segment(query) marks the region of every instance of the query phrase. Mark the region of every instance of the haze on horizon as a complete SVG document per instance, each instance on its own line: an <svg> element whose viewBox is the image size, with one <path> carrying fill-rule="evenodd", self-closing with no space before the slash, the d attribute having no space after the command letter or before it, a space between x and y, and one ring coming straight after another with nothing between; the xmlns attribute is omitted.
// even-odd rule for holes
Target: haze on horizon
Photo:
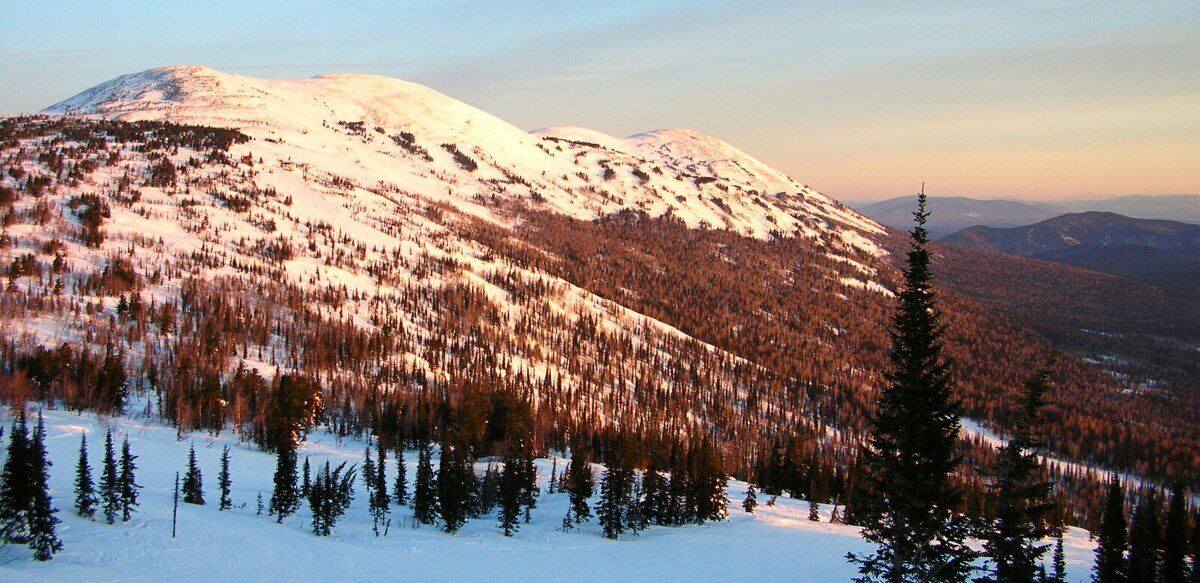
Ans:
<svg viewBox="0 0 1200 583"><path fill-rule="evenodd" d="M823 192L843 200L874 200L912 193L925 181L929 194L1049 200L1200 191L1200 2L1021 1L988 5L966 2L923 1L898 5L888 2L683 1L585 3L581 2L456 0L358 3L352 11L337 3L317 1L238 3L225 0L162 2L138 0L103 6L75 1L7 3L1 12L10 24L0 42L0 116L36 111L113 77L163 65L198 64L233 73L266 78L295 78L335 72L380 74L425 84L527 129L572 124L619 136L665 127L686 127L719 137Z"/></svg>

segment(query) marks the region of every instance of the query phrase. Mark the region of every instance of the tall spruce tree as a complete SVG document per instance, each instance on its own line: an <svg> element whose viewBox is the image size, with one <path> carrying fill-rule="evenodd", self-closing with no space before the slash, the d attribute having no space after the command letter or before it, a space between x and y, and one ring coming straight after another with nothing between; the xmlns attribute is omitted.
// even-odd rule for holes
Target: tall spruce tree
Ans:
<svg viewBox="0 0 1200 583"><path fill-rule="evenodd" d="M437 494L438 508L444 530L449 533L456 533L471 515L477 493L477 484L473 468L473 463L467 446L443 443L440 454L439 468L437 474Z"/></svg>
<svg viewBox="0 0 1200 583"><path fill-rule="evenodd" d="M634 472L624 451L619 445L608 457L606 470L601 483L600 496L596 514L605 537L616 540L630 525L628 518L631 503L634 478Z"/></svg>
<svg viewBox="0 0 1200 583"><path fill-rule="evenodd" d="M1097 583L1126 583L1126 522L1124 510L1124 493L1119 481L1114 477L1110 483L1095 551L1095 561L1093 571L1093 580Z"/></svg>
<svg viewBox="0 0 1200 583"><path fill-rule="evenodd" d="M538 482L538 472L535 462L532 446L531 439L525 438L520 441L519 455L521 485L520 490L520 499L524 514L524 521L528 524L531 520L531 510L536 507L540 489Z"/></svg>
<svg viewBox="0 0 1200 583"><path fill-rule="evenodd" d="M437 479L432 468L432 447L428 442L424 442L419 445L418 463L416 470L414 492L412 498L413 517L421 524L432 525L436 523L439 512L438 505L438 488Z"/></svg>
<svg viewBox="0 0 1200 583"><path fill-rule="evenodd" d="M1161 559L1161 533L1159 525L1159 510L1155 492L1150 492L1141 499L1134 512L1130 529L1129 548L1126 577L1131 583L1140 581L1151 582L1157 581L1159 563Z"/></svg>
<svg viewBox="0 0 1200 583"><path fill-rule="evenodd" d="M369 491L369 507L373 522L373 533L379 537L381 527L386 534L388 522L388 516L390 512L390 499L386 476L386 451L381 440L378 446L378 459L372 479L374 485Z"/></svg>
<svg viewBox="0 0 1200 583"><path fill-rule="evenodd" d="M397 475L394 482L393 491L393 496L394 500L397 505L405 505L408 501L407 471L404 456L404 446L401 444L396 447Z"/></svg>
<svg viewBox="0 0 1200 583"><path fill-rule="evenodd" d="M282 522L298 510L301 499L301 493L297 483L297 454L294 445L285 439L278 448L277 465L274 476L274 488L269 504L269 512L276 516L278 524Z"/></svg>
<svg viewBox="0 0 1200 583"><path fill-rule="evenodd" d="M375 469L375 462L371 454L371 447L369 442L365 447L364 452L363 473L362 478L369 497L375 483L376 474Z"/></svg>
<svg viewBox="0 0 1200 583"><path fill-rule="evenodd" d="M183 501L190 504L203 505L205 504L203 493L202 475L197 462L194 447L194 445L189 448L188 466L183 478L182 487Z"/></svg>
<svg viewBox="0 0 1200 583"><path fill-rule="evenodd" d="M1000 450L994 478L990 485L989 495L995 515L981 537L984 541L984 554L992 564L992 572L976 581L1006 583L1035 583L1039 578L1039 561L1051 545L1039 543L1053 532L1047 519L1054 506L1050 499L1053 485L1039 477L1039 462L1032 449L1043 446L1040 439L1040 414L1049 385L1049 369L1042 369L1026 381L1021 409L1014 420L1011 438Z"/></svg>
<svg viewBox="0 0 1200 583"><path fill-rule="evenodd" d="M926 198L922 190L918 200L907 263L891 333L892 347L886 387L881 396L865 453L870 491L862 512L863 537L878 547L871 555L848 554L848 558L859 566L859 582L963 582L972 568L974 553L967 545L968 521L956 512L962 495L950 479L960 461L953 453L962 417L954 394L948 365L942 354L943 329L931 284L930 255L928 250Z"/></svg>
<svg viewBox="0 0 1200 583"><path fill-rule="evenodd" d="M228 446L226 445L223 450L220 462L220 471L218 477L218 483L220 491L219 510L223 511L228 510L232 507L231 494L230 457L230 451Z"/></svg>
<svg viewBox="0 0 1200 583"><path fill-rule="evenodd" d="M511 537L519 528L522 504L522 484L524 477L521 461L511 449L504 459L504 468L499 481L499 525L505 536Z"/></svg>
<svg viewBox="0 0 1200 583"><path fill-rule="evenodd" d="M45 430L43 417L39 410L38 420L33 439L31 457L32 467L31 482L33 497L29 518L29 546L34 552L34 559L41 561L51 560L54 553L62 549L62 542L57 538L55 525L61 522L55 515L57 510L53 505L49 489L49 468L52 464L49 460L45 445Z"/></svg>
<svg viewBox="0 0 1200 583"><path fill-rule="evenodd" d="M727 478L723 470L715 447L707 437L700 446L696 463L696 471L691 482L694 493L691 497L694 501L694 516L697 523L702 524L708 521L718 521L723 520L728 516L727 507L728 501L725 490Z"/></svg>
<svg viewBox="0 0 1200 583"><path fill-rule="evenodd" d="M307 498L310 493L312 482L310 462L308 456L306 456L304 462L301 479L302 479L302 485L301 483L300 493L303 498Z"/></svg>
<svg viewBox="0 0 1200 583"><path fill-rule="evenodd" d="M7 543L26 543L29 539L29 519L35 496L32 477L35 467L33 460L33 445L29 435L25 411L19 407L9 434L10 438L3 470L0 474L0 537Z"/></svg>
<svg viewBox="0 0 1200 583"><path fill-rule="evenodd" d="M1063 542L1063 538L1060 533L1056 538L1052 559L1052 573L1048 583L1065 583L1066 579L1066 563Z"/></svg>
<svg viewBox="0 0 1200 583"><path fill-rule="evenodd" d="M111 524L115 522L121 507L121 481L119 477L116 456L111 431L106 433L104 463L101 474L100 487L100 503L107 523Z"/></svg>
<svg viewBox="0 0 1200 583"><path fill-rule="evenodd" d="M677 454L671 468L671 474L668 486L668 518L667 523L671 525L681 525L689 523L694 519L694 508L691 503L689 494L692 490L691 485L693 468L687 462L685 455ZM768 502L769 506L774 502Z"/></svg>
<svg viewBox="0 0 1200 583"><path fill-rule="evenodd" d="M595 479L584 447L580 447L572 448L572 457L567 470L567 489L569 496L570 511L575 524L589 521L592 516L589 500L594 494Z"/></svg>
<svg viewBox="0 0 1200 583"><path fill-rule="evenodd" d="M661 472L653 465L644 473L642 483L643 513L647 521L656 525L663 526L669 525L672 516L670 496L668 482ZM748 492L748 496L753 495Z"/></svg>
<svg viewBox="0 0 1200 583"><path fill-rule="evenodd" d="M91 473L91 468L88 458L86 433L82 433L79 455L76 471L75 488L75 511L80 517L93 518L95 514L98 501Z"/></svg>
<svg viewBox="0 0 1200 583"><path fill-rule="evenodd" d="M134 462L139 457L132 455L128 438L123 439L120 463L119 488L119 498L122 515L122 521L129 521L132 517L133 509L138 506L138 491L142 486L136 482L135 471L137 467Z"/></svg>
<svg viewBox="0 0 1200 583"><path fill-rule="evenodd" d="M1186 495L1181 486L1177 485L1172 490L1171 497L1168 508L1164 533L1161 575L1163 583L1187 583L1187 570L1186 557L1188 550L1188 520L1186 508Z"/></svg>

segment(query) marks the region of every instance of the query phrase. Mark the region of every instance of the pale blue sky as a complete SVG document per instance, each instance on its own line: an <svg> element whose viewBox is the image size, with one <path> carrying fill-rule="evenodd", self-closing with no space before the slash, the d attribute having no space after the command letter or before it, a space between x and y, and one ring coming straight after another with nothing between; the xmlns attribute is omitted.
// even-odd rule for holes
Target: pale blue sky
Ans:
<svg viewBox="0 0 1200 583"><path fill-rule="evenodd" d="M687 127L715 135L839 199L867 199L909 194L924 180L933 194L992 197L1065 198L1137 193L1200 192L1200 1L1134 2L1039 1L986 3L962 1L883 2L683 1L654 2L476 1L325 2L179 1L69 2L4 0L0 5L6 33L0 37L0 115L35 111L113 77L162 65L198 64L253 77L293 78L340 71L382 74L423 83L527 129L556 125L581 125L619 136L665 127Z"/></svg>

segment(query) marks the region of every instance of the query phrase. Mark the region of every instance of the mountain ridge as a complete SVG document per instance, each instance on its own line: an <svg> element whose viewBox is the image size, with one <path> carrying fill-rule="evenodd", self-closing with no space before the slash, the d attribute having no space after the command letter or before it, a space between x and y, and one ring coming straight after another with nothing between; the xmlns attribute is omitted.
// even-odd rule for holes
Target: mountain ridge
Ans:
<svg viewBox="0 0 1200 583"><path fill-rule="evenodd" d="M1110 212L1091 211L1063 215L1030 225L1005 229L981 226L974 226L942 238L941 242L950 245L1020 255L1082 267L1148 282L1179 293L1194 295L1200 292L1200 225L1164 220L1132 218Z"/></svg>
<svg viewBox="0 0 1200 583"><path fill-rule="evenodd" d="M527 132L467 104L423 86L387 77L360 75L323 75L301 80L264 80L223 73L203 67L165 67L119 77L47 108L44 113L97 116L128 121L150 119L235 128L270 143L259 151L282 159L317 155L312 136L322 136L345 122L363 142L338 145L354 156L352 160L330 160L345 173L384 168L407 171L409 181L432 166L468 182L489 181L504 183L509 195L537 197L562 213L589 219L624 208L635 208L659 215L670 211L692 226L731 228L756 237L797 234L813 238L832 231L849 244L876 253L881 250L868 239L883 232L880 226L722 141L688 130L659 130L631 136L619 152L579 140L551 147L544 142L555 136ZM463 174L439 148L443 143L458 146L476 167ZM378 146L388 136L402 148L416 149L418 156L396 154ZM471 212L479 211L467 196L451 194L444 199ZM437 191L429 181L417 179L411 191ZM403 134L413 135L419 144L403 144Z"/></svg>

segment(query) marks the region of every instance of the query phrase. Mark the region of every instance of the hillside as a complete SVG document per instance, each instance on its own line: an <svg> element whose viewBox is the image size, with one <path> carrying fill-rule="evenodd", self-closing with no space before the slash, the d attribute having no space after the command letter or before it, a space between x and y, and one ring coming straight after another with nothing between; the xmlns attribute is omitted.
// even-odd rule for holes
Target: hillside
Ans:
<svg viewBox="0 0 1200 583"><path fill-rule="evenodd" d="M50 108L51 115L0 120L0 192L5 208L2 255L10 278L0 302L5 370L0 395L9 402L50 401L68 409L129 413L135 395L154 395L152 415L186 432L229 432L268 448L285 384L305 387L306 426L352 440L371 435L394 444L457 439L481 457L498 453L526 421L537 452L583 447L601 459L630 444L637 468L670 467L714 442L727 472L742 479L760 474L786 452L790 470L779 489L817 500L847 499L856 486L852 468L887 368L888 327L902 238L720 140L685 130L660 130L620 139L569 126L529 133L425 87L380 77L328 76L296 81L265 81L197 68L167 68L121 77ZM1054 455L1095 466L1138 472L1148 479L1196 482L1200 439L1191 408L1165 405L1156 395L1124 393L1125 384L1083 359L1066 355L1056 369ZM1002 432L1027 371L1055 351L1048 339L969 294L946 292L947 342L967 416ZM1096 475L1064 465L1056 468L1068 521L1092 525L1100 493ZM989 446L965 434L962 446L979 464L958 477L978 504ZM1132 410L1160 413L1158 423L1130 433L1122 422Z"/></svg>
<svg viewBox="0 0 1200 583"><path fill-rule="evenodd" d="M1106 212L1088 212L1061 216L1026 226L1004 229L980 226L972 227L943 238L942 242L954 246L1003 252L1077 266L1146 282L1188 296L1200 296L1200 226L1172 221L1137 219Z"/></svg>

